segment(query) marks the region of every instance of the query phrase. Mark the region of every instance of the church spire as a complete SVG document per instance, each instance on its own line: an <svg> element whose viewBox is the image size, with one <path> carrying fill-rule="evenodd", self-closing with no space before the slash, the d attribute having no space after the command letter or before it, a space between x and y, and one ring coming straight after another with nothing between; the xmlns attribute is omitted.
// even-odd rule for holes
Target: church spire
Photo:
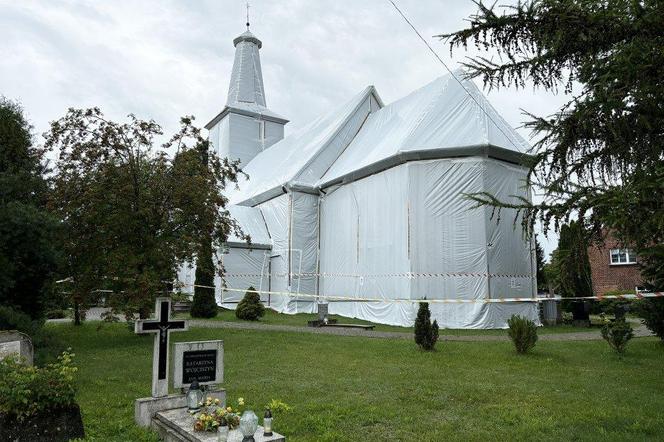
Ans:
<svg viewBox="0 0 664 442"><path fill-rule="evenodd" d="M265 107L266 105L259 50L262 46L262 42L249 31L249 5L247 2L247 30L233 40L234 45L236 49L228 96L227 105L232 106L239 103L245 103L254 104Z"/></svg>

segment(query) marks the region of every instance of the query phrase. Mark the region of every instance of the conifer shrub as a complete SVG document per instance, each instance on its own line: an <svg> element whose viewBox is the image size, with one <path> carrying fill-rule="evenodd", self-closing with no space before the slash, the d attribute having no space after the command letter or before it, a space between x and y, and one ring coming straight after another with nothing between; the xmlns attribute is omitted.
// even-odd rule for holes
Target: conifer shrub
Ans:
<svg viewBox="0 0 664 442"><path fill-rule="evenodd" d="M254 287L250 286L242 300L238 304L235 313L237 318L244 320L256 321L265 315L265 308L261 302L259 295Z"/></svg>
<svg viewBox="0 0 664 442"><path fill-rule="evenodd" d="M193 318L212 318L218 315L218 310L215 297L214 281L215 270L212 258L211 249L206 242L198 258L196 267L194 295L190 313Z"/></svg>
<svg viewBox="0 0 664 442"><path fill-rule="evenodd" d="M632 338L634 336L632 326L623 318L605 322L601 330L601 335L607 342L617 353L622 354L625 352L627 344Z"/></svg>
<svg viewBox="0 0 664 442"><path fill-rule="evenodd" d="M420 302L415 324L414 332L415 334L415 342L420 348L426 351L433 351L439 336L439 327L436 320L431 323L430 316L430 311L428 302Z"/></svg>
<svg viewBox="0 0 664 442"><path fill-rule="evenodd" d="M642 319L643 324L654 334L664 341L664 299L660 298L648 298L639 302L636 309L637 313Z"/></svg>
<svg viewBox="0 0 664 442"><path fill-rule="evenodd" d="M508 320L508 335L514 344L517 353L524 354L530 351L535 345L538 339L537 332L537 327L533 321L521 316L513 315Z"/></svg>

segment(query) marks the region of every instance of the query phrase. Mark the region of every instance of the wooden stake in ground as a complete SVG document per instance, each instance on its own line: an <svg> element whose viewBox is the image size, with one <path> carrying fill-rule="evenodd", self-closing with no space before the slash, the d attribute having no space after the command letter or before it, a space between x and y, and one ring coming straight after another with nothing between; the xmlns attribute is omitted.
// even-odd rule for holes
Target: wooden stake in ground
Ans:
<svg viewBox="0 0 664 442"><path fill-rule="evenodd" d="M156 319L144 320L137 320L135 323L135 333L139 334L154 333L153 367L152 386L152 397L163 397L168 395L169 343L169 335L171 331L188 331L188 323L184 320L170 320L171 299L166 297L161 297L156 299L155 311L156 315Z"/></svg>

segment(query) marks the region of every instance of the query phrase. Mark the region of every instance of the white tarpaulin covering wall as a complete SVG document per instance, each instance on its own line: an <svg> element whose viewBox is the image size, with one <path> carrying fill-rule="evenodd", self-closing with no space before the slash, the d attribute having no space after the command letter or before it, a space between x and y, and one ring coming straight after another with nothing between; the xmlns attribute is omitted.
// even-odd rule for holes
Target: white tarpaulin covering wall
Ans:
<svg viewBox="0 0 664 442"><path fill-rule="evenodd" d="M489 189L506 198L510 195L527 195L516 187L525 175L525 170L489 159L474 158L433 160L407 163L340 187L323 197L321 205L321 294L392 300L415 299L440 299L481 300L489 298L532 296L531 255L528 242L522 238L520 225L513 226L514 211L503 209L499 225L491 216L491 211L485 208L473 208L474 203L463 197L462 193ZM432 315L443 328L489 328L504 327L506 319L514 313L537 319L536 303L489 304L478 302L466 304L431 304ZM329 312L378 322L405 326L413 324L417 308L416 304L404 302L378 302L332 301Z"/></svg>

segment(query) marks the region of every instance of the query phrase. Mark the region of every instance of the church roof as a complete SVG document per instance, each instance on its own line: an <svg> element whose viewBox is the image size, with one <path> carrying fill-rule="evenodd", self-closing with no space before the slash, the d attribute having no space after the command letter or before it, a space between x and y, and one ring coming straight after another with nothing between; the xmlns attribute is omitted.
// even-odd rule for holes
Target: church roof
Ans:
<svg viewBox="0 0 664 442"><path fill-rule="evenodd" d="M340 157L317 183L321 187L340 182L354 180L405 161L452 156L487 155L518 163L530 146L496 111L471 80L461 80L462 85L449 74L438 79L370 115L360 131ZM463 78L463 72L457 70L456 77Z"/></svg>
<svg viewBox="0 0 664 442"><path fill-rule="evenodd" d="M229 197L232 204L254 205L283 193L282 186L313 188L315 183L333 163L357 132L371 110L382 105L374 86L369 86L346 103L334 111L322 116L263 151L250 161L242 170L249 175L249 180L241 179L239 183L239 190L231 191Z"/></svg>
<svg viewBox="0 0 664 442"><path fill-rule="evenodd" d="M487 156L514 163L522 163L530 146L496 111L471 80L461 80L461 84L450 75L445 75L384 108L374 88L369 87L335 111L321 117L262 152L243 168L250 178L239 183L240 190L231 192L230 199L233 204L255 205L285 192L284 187L306 191L315 191L335 184L352 181L407 161L462 156ZM463 72L456 72L457 78L463 78Z"/></svg>

